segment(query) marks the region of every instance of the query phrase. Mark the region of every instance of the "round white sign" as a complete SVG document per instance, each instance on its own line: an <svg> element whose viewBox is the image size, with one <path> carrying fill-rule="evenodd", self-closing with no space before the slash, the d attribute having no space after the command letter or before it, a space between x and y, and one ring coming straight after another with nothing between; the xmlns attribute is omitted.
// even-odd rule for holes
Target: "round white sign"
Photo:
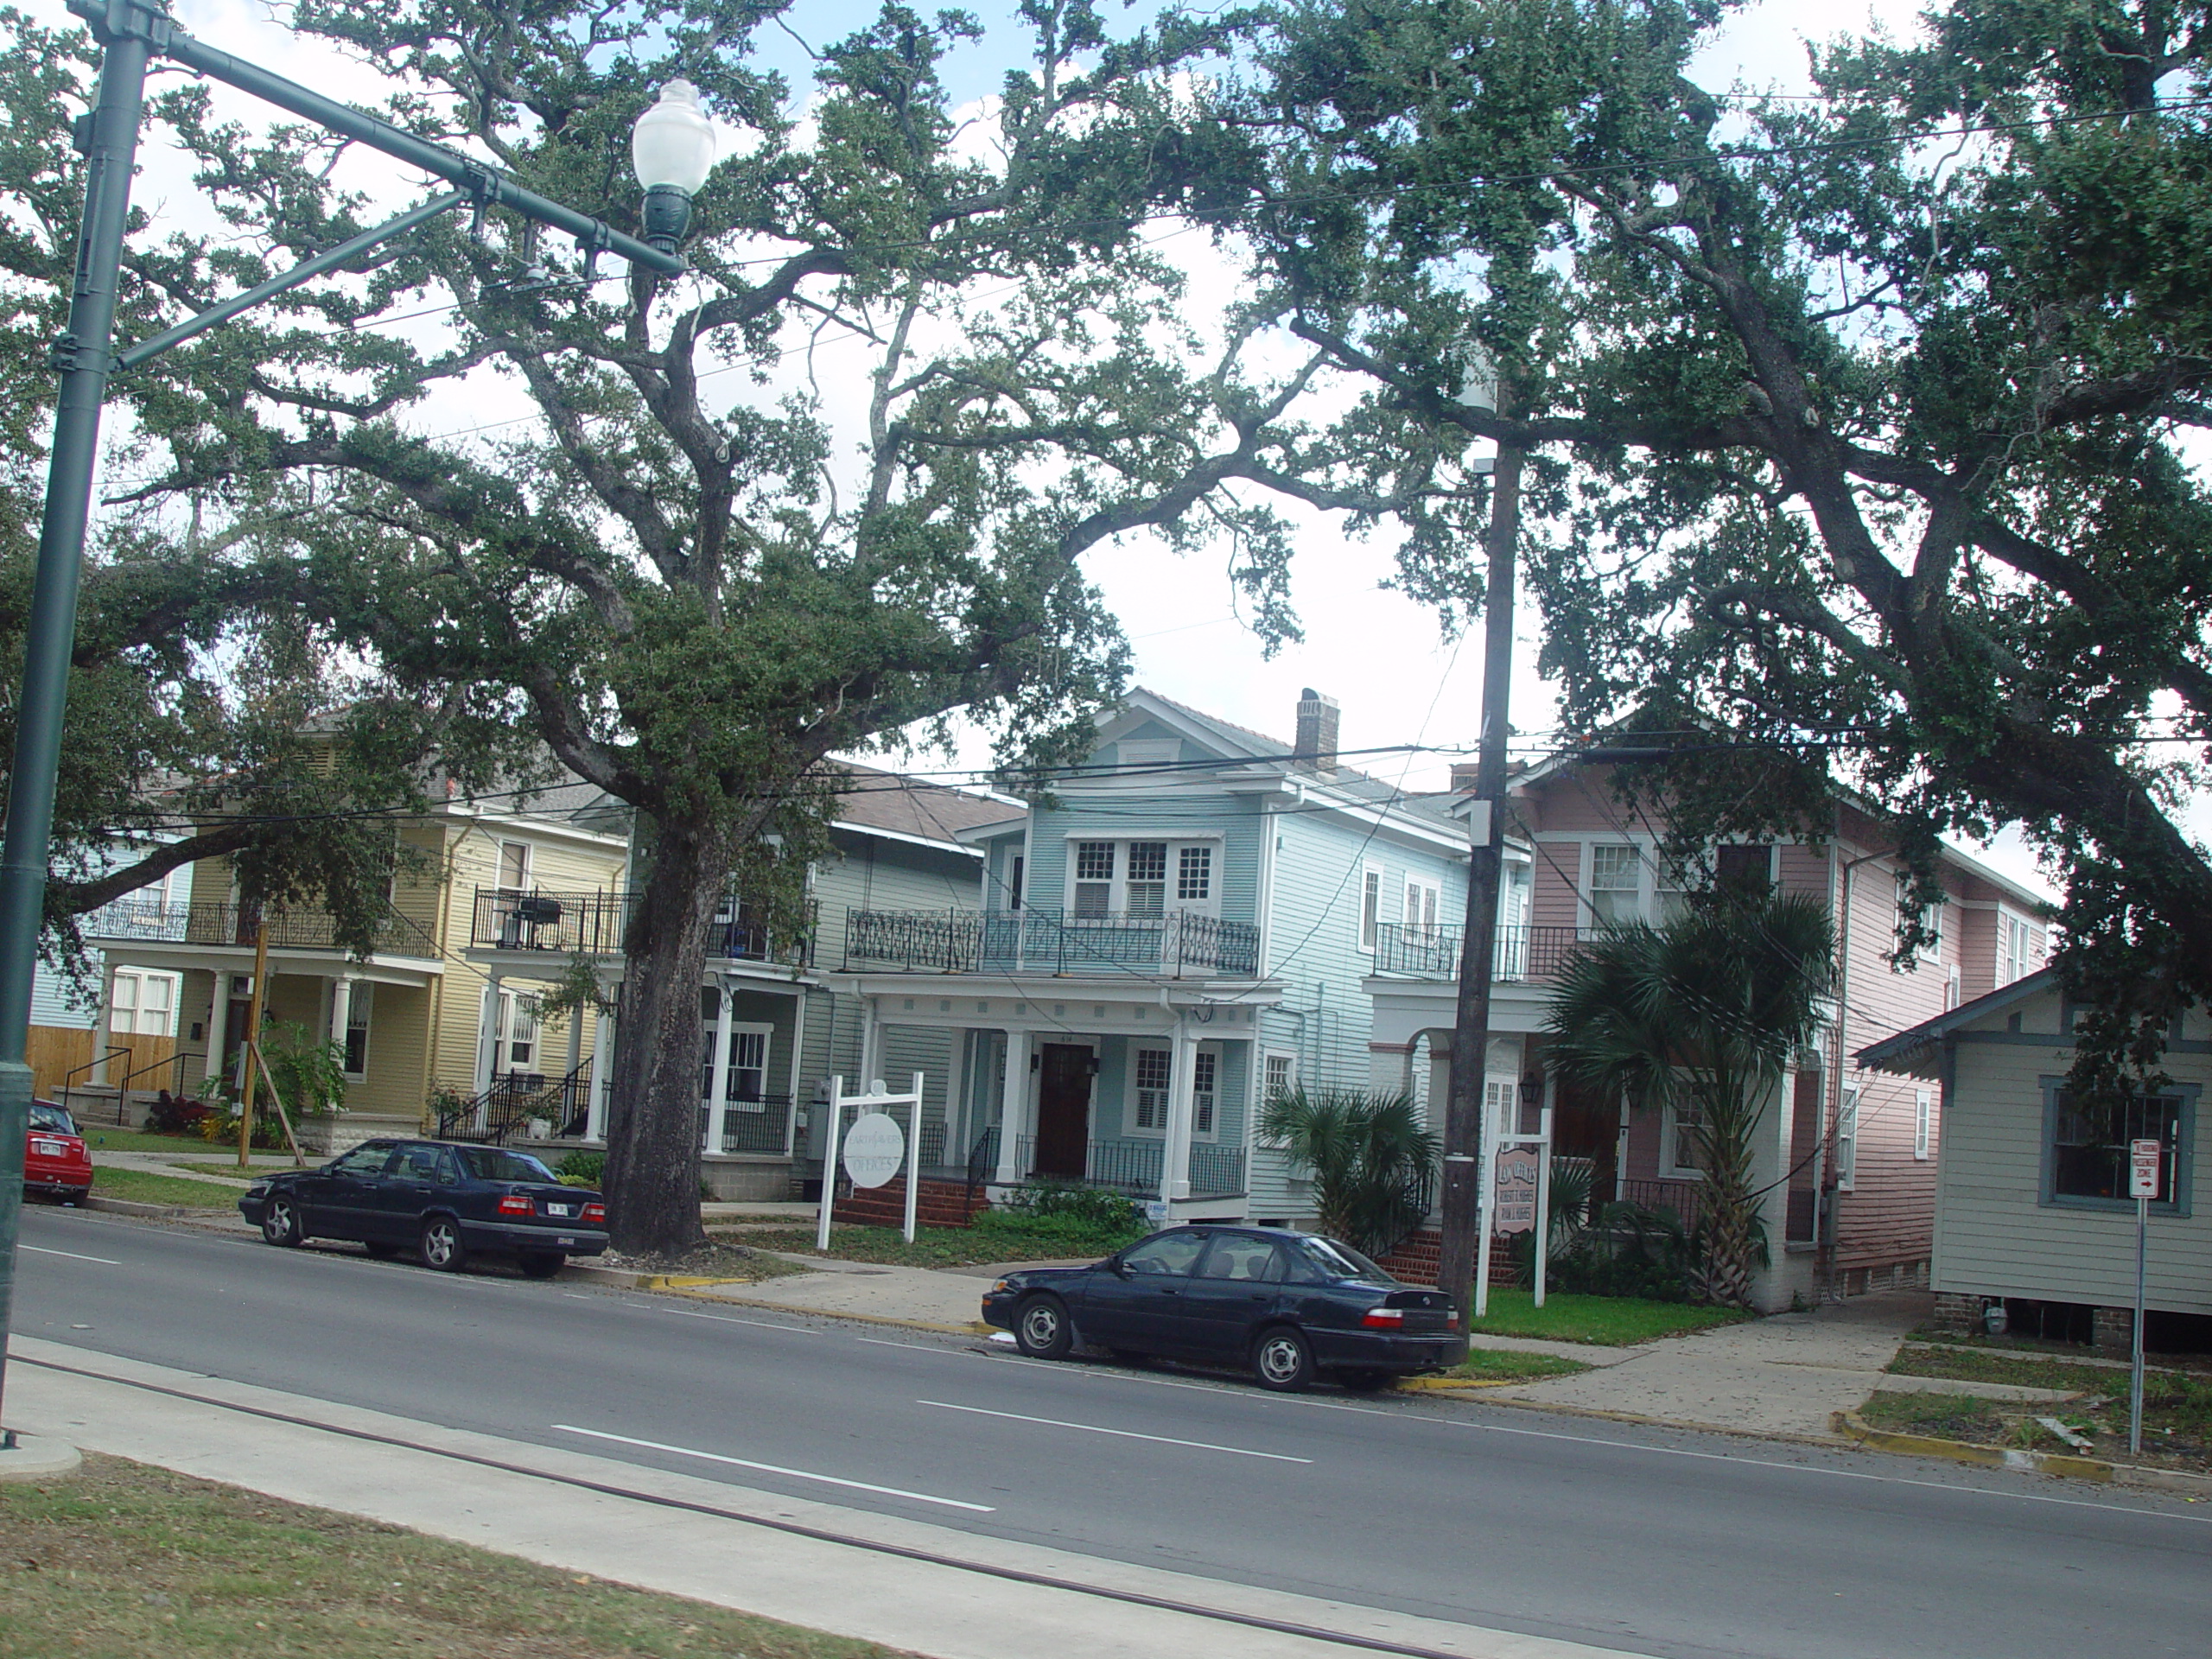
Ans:
<svg viewBox="0 0 2212 1659"><path fill-rule="evenodd" d="M883 1185L899 1173L904 1160L905 1139L898 1124L885 1113L871 1112L858 1117L845 1138L842 1152L842 1166L856 1187L871 1188Z"/></svg>

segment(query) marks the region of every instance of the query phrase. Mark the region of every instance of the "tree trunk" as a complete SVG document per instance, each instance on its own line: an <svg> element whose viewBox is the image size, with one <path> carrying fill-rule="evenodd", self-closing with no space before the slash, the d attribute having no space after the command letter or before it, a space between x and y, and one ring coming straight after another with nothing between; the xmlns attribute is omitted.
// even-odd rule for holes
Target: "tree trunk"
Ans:
<svg viewBox="0 0 2212 1659"><path fill-rule="evenodd" d="M700 1000L709 925L734 867L728 842L660 828L655 836L626 940L626 975L620 1011L608 1126L605 1191L612 1247L623 1255L677 1254L701 1243L699 1115L702 1044Z"/></svg>

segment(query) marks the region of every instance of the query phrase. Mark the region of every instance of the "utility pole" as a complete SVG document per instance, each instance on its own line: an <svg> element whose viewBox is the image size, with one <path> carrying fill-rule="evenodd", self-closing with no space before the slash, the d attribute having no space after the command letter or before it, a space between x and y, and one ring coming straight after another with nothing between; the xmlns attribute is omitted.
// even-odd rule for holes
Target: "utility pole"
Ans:
<svg viewBox="0 0 2212 1659"><path fill-rule="evenodd" d="M1486 1141L1484 1093L1498 905L1502 880L1515 583L1524 447L1501 442L1493 468L1491 520L1486 537L1484 671L1475 792L1471 816L1471 855L1467 903L1460 957L1443 1135L1444 1168L1441 1195L1440 1287L1452 1299L1465 1330L1472 1317L1472 1285L1481 1227L1489 1224L1489 1199L1481 1189Z"/></svg>

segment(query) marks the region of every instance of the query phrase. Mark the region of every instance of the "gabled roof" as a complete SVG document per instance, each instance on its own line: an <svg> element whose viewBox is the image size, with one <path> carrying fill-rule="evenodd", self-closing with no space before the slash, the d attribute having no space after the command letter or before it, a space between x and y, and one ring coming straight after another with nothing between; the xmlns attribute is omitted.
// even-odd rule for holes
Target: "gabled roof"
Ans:
<svg viewBox="0 0 2212 1659"><path fill-rule="evenodd" d="M852 777L852 784L842 792L834 818L836 825L864 832L876 830L906 837L959 845L969 832L990 825L1013 826L1027 817L1027 809L1017 803L908 779L893 772L847 762L835 763Z"/></svg>
<svg viewBox="0 0 2212 1659"><path fill-rule="evenodd" d="M2046 967L1857 1052L1854 1058L1859 1065L1881 1070L1914 1071L1931 1059L1949 1033L2013 1005L2056 988L2056 969ZM2053 1037L2053 1046L2060 1046L2061 1039Z"/></svg>

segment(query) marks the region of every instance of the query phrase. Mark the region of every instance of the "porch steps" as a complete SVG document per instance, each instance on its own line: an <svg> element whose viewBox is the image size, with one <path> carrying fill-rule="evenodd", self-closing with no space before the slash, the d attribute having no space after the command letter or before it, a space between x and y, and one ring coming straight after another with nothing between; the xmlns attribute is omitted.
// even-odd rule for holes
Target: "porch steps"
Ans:
<svg viewBox="0 0 2212 1659"><path fill-rule="evenodd" d="M1424 1230L1410 1235L1389 1253L1377 1258L1377 1264L1404 1282L1426 1286L1436 1285L1440 1266L1440 1234ZM1491 1287L1510 1287L1516 1279L1510 1252L1494 1245L1490 1275Z"/></svg>
<svg viewBox="0 0 2212 1659"><path fill-rule="evenodd" d="M919 1225L939 1227L966 1227L975 1214L990 1207L982 1188L975 1189L972 1197L963 1183L923 1179L917 1197L917 1219ZM897 1227L903 1224L906 1179L902 1175L880 1187L857 1190L837 1198L832 1208L833 1221L841 1224Z"/></svg>

